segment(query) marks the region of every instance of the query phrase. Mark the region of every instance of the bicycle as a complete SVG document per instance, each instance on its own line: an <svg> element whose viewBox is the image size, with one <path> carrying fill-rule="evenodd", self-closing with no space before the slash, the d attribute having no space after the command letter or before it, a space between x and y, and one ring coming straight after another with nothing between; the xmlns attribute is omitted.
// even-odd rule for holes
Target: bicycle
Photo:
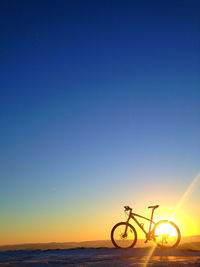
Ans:
<svg viewBox="0 0 200 267"><path fill-rule="evenodd" d="M160 205L156 205L154 206L150 206L147 208L152 208L151 220L145 217L138 214L132 212L132 208L128 206L124 206L125 210L125 214L129 212L127 221L118 223L112 228L111 234L111 238L113 245L117 248L130 248L134 247L137 241L137 233L135 229L128 221L132 218L144 233L146 237L145 243L152 240L156 243L158 247L163 248L172 248L177 247L179 243L181 238L181 234L179 229L177 225L173 222L168 220L162 220L155 223L153 220L153 216L154 212ZM144 228L144 224L139 222L135 217L137 216L150 222L149 229L148 233Z"/></svg>

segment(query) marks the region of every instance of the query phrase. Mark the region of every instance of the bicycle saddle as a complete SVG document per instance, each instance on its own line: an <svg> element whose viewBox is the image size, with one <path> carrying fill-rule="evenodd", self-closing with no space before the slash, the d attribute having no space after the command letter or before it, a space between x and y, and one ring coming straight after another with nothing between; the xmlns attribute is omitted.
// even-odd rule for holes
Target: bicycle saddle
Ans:
<svg viewBox="0 0 200 267"><path fill-rule="evenodd" d="M155 209L159 207L159 205L154 205L156 206L150 206L147 208L151 208Z"/></svg>

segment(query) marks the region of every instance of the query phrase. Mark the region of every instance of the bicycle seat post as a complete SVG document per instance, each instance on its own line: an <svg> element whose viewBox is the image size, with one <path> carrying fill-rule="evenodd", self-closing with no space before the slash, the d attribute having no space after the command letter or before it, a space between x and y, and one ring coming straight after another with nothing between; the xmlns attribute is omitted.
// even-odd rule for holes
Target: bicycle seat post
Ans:
<svg viewBox="0 0 200 267"><path fill-rule="evenodd" d="M154 210L160 206L158 205L154 205L156 206L150 206L147 208L152 208L151 221L150 220L149 232L150 234L152 223L153 218Z"/></svg>
<svg viewBox="0 0 200 267"><path fill-rule="evenodd" d="M153 216L154 212L155 209L153 207L151 217L151 222L153 220Z"/></svg>

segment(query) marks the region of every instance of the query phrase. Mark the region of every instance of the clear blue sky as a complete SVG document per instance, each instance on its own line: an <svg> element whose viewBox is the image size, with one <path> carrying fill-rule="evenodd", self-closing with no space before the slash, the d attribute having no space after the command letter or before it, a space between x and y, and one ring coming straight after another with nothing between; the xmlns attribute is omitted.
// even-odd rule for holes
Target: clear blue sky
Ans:
<svg viewBox="0 0 200 267"><path fill-rule="evenodd" d="M0 109L0 207L5 231L14 227L14 222L22 220L28 225L33 219L43 220L43 211L60 216L63 212L60 207L65 207L69 218L73 218L75 209L79 207L86 216L97 207L118 206L125 201L136 202L138 194L143 195L147 187L159 187L172 185L177 190L173 193L179 197L199 170L200 146L200 32L200 1L193 1L71 1L62 1L1 1L0 6L0 84L1 90ZM11 226L7 230L8 220ZM16 242L21 240L16 236ZM147 199L145 204L152 201Z"/></svg>

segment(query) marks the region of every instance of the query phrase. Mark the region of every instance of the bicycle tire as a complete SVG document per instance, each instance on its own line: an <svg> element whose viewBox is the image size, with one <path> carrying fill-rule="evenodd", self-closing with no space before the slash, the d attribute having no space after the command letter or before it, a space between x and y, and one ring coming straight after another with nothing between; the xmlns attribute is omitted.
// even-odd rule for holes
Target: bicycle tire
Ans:
<svg viewBox="0 0 200 267"><path fill-rule="evenodd" d="M137 241L137 233L135 229L131 224L127 224L126 222L119 222L121 223L117 223L112 229L111 234L111 240L113 244L116 248L130 248L134 247ZM128 228L128 232L129 230L133 231L131 233L134 238L129 240L132 242L126 246L125 247L121 245L121 247L118 243L118 242L115 237L115 233L118 227L118 230L120 226L122 226L126 227L126 224ZM122 241L122 237L121 240L119 241ZM125 239L124 237L124 239L123 242Z"/></svg>
<svg viewBox="0 0 200 267"><path fill-rule="evenodd" d="M181 238L181 234L179 229L177 225L173 222L168 220L160 220L162 221L157 222L154 227L152 232L153 238L156 243L158 247L163 248L173 248L177 247L179 243ZM173 231L177 233L177 237L175 237L175 240L173 244L169 245L164 245L162 240L162 243L160 243L159 244L158 239L155 239L160 235L156 235L156 231L158 227L162 225L163 224L168 224L172 227ZM161 234L160 236L162 236Z"/></svg>

